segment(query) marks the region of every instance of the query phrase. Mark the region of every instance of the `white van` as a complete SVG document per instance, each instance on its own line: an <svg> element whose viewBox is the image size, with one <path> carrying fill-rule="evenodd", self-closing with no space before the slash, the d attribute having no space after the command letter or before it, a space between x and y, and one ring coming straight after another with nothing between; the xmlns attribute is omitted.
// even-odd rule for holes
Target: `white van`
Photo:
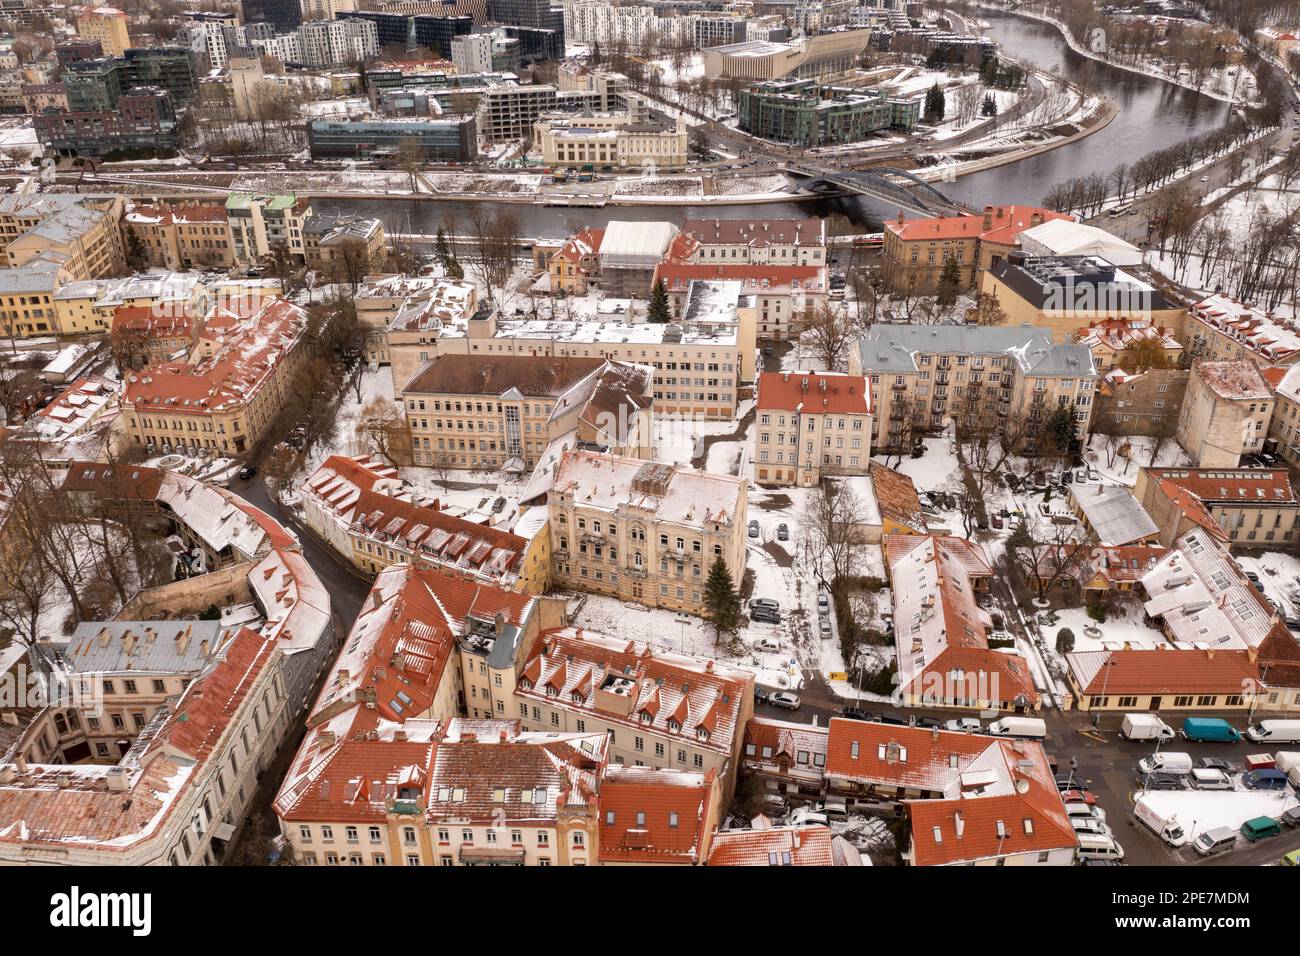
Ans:
<svg viewBox="0 0 1300 956"><path fill-rule="evenodd" d="M1044 719L1027 717L1009 716L990 723L987 728L987 733L995 736L1006 736L1033 739L1042 739L1046 737L1046 725Z"/></svg>
<svg viewBox="0 0 1300 956"><path fill-rule="evenodd" d="M1121 845L1108 835L1081 833L1077 834L1078 844L1076 855L1078 860L1103 860L1122 861L1124 857L1124 851Z"/></svg>
<svg viewBox="0 0 1300 956"><path fill-rule="evenodd" d="M1230 827L1220 826L1203 832L1197 836L1193 843L1194 848L1199 855L1208 856L1231 849L1236 845L1237 831Z"/></svg>
<svg viewBox="0 0 1300 956"><path fill-rule="evenodd" d="M1293 744L1300 743L1300 720L1292 719L1263 720L1247 729L1246 735L1252 742L1261 743Z"/></svg>
<svg viewBox="0 0 1300 956"><path fill-rule="evenodd" d="M1161 772L1182 775L1190 774L1194 766L1191 756L1184 752L1158 752L1141 759L1138 763L1138 771L1144 775L1154 772Z"/></svg>
<svg viewBox="0 0 1300 956"><path fill-rule="evenodd" d="M1191 771L1190 782L1193 788L1200 790L1233 790L1233 783L1229 775L1222 770L1198 768Z"/></svg>

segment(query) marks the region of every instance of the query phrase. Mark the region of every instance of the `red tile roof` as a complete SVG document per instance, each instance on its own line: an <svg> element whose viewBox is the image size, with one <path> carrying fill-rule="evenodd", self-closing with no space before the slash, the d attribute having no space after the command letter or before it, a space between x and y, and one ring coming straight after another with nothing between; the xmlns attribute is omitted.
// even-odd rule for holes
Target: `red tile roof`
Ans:
<svg viewBox="0 0 1300 956"><path fill-rule="evenodd" d="M944 240L970 238L1007 245L1018 243L1018 237L1021 232L1043 222L1073 217L1045 208L1013 204L991 207L991 227L984 228L984 213L906 220L900 210L899 219L884 222L883 227L904 241Z"/></svg>
<svg viewBox="0 0 1300 956"><path fill-rule="evenodd" d="M1106 547L1095 547L1091 553L1090 565L1094 575L1102 577L1111 583L1136 582L1156 565L1158 561L1168 553L1168 549L1163 547L1134 545L1130 546Z"/></svg>
<svg viewBox="0 0 1300 956"><path fill-rule="evenodd" d="M787 372L764 372L759 375L757 407L760 411L774 410L797 411L803 414L866 414L870 412L869 386L866 377L836 373L791 371Z"/></svg>
<svg viewBox="0 0 1300 956"><path fill-rule="evenodd" d="M833 866L832 833L827 827L818 825L784 827L761 830L721 831L714 835L708 866Z"/></svg>
<svg viewBox="0 0 1300 956"><path fill-rule="evenodd" d="M604 863L650 864L659 863L702 863L707 858L711 836L711 817L716 813L717 781L713 774L614 765L607 768L600 792L600 860Z"/></svg>
<svg viewBox="0 0 1300 956"><path fill-rule="evenodd" d="M665 261L656 266L654 281L663 281L668 290L685 289L692 280L740 280L743 284L742 291L747 294L766 290L774 292L792 288L814 291L822 291L821 278L822 268L817 266L784 266L765 264Z"/></svg>
<svg viewBox="0 0 1300 956"><path fill-rule="evenodd" d="M927 527L915 486L911 478L872 460L869 465L869 472L879 511L882 517L890 520L919 534Z"/></svg>
<svg viewBox="0 0 1300 956"><path fill-rule="evenodd" d="M1086 696L1108 695L1241 694L1248 682L1259 681L1260 668L1247 651L1187 649L1160 647L1153 649L1134 649L1075 652L1067 655L1071 673Z"/></svg>
<svg viewBox="0 0 1300 956"><path fill-rule="evenodd" d="M992 739L986 736L891 725L833 717L829 724L826 774L830 776L857 783L883 785L942 792L975 758L988 750Z"/></svg>

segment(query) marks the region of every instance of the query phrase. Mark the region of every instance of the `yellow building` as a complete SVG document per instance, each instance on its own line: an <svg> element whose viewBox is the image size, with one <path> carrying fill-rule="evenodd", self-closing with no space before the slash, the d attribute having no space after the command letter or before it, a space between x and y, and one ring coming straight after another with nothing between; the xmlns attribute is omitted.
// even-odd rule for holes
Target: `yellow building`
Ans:
<svg viewBox="0 0 1300 956"><path fill-rule="evenodd" d="M123 199L119 196L64 194L12 194L0 198L0 238L8 266L12 268L23 266L39 257L50 255L61 257L62 268L70 281L124 274L125 269L124 247L119 226L123 210Z"/></svg>
<svg viewBox="0 0 1300 956"><path fill-rule="evenodd" d="M1080 329L1110 320L1126 320L1159 327L1178 341L1183 341L1187 310L1144 279L1094 256L1030 256L1015 252L979 272L978 290L1001 310L998 325L1048 327L1057 341L1072 341Z"/></svg>
<svg viewBox="0 0 1300 956"><path fill-rule="evenodd" d="M180 314L203 315L210 301L209 293L198 275L174 273L144 273L121 279L98 279L70 282L61 286L53 299L60 335L90 334L111 331L117 309L123 307L159 309Z"/></svg>
<svg viewBox="0 0 1300 956"><path fill-rule="evenodd" d="M173 270L204 269L228 269L234 265L229 228L225 210L220 204L184 203L175 205L138 205L130 207L124 218L126 228L136 237L149 265Z"/></svg>
<svg viewBox="0 0 1300 956"><path fill-rule="evenodd" d="M1177 440L1197 468L1237 468L1243 456L1260 454L1275 410L1272 389L1251 361L1213 361L1197 359L1193 364L1176 434Z"/></svg>
<svg viewBox="0 0 1300 956"><path fill-rule="evenodd" d="M104 56L121 56L132 45L128 30L128 18L126 12L107 6L84 9L76 18L76 31L78 36L87 40L94 40L100 42Z"/></svg>

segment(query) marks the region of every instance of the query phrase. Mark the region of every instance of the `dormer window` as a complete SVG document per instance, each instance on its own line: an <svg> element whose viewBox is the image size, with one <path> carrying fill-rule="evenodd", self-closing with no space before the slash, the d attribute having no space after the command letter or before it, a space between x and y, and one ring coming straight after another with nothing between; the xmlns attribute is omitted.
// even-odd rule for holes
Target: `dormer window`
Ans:
<svg viewBox="0 0 1300 956"><path fill-rule="evenodd" d="M680 731L681 727L680 723L674 719L669 719L667 722L667 726L669 730L675 732Z"/></svg>
<svg viewBox="0 0 1300 956"><path fill-rule="evenodd" d="M706 728L702 727L697 729L697 738L703 742L708 740L709 732Z"/></svg>
<svg viewBox="0 0 1300 956"><path fill-rule="evenodd" d="M526 691L531 690L533 686L531 681L527 679L523 679L520 683L521 688Z"/></svg>
<svg viewBox="0 0 1300 956"><path fill-rule="evenodd" d="M581 705L585 702L584 698L582 694L578 692L572 692L571 697L572 703Z"/></svg>
<svg viewBox="0 0 1300 956"><path fill-rule="evenodd" d="M558 697L558 689L553 686L548 686L546 689L546 695L551 698Z"/></svg>
<svg viewBox="0 0 1300 956"><path fill-rule="evenodd" d="M647 724L651 723L652 719L652 714L648 711L642 711L640 715L640 719L642 724Z"/></svg>

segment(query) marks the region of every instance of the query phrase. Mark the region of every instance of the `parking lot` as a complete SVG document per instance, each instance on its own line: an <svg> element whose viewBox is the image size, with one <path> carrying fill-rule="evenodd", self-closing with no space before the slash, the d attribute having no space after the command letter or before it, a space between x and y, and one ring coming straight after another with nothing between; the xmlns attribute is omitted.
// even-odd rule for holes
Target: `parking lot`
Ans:
<svg viewBox="0 0 1300 956"><path fill-rule="evenodd" d="M1189 846L1171 848L1133 816L1132 805L1137 785L1136 763L1155 749L1152 741L1127 741L1119 733L1123 715L1109 712L1101 717L1097 740L1091 734L1090 716L1079 712L1045 712L1049 735L1045 745L1047 752L1057 758L1061 774L1069 772L1071 755L1078 759L1077 775L1097 797L1097 804L1106 811L1107 823L1125 851L1125 863L1132 865L1259 865L1276 863L1288 851L1300 848L1300 829L1283 829L1282 835L1252 844L1240 838L1235 849L1204 859ZM1240 765L1248 754L1298 747L1269 747L1248 743L1199 743L1177 738L1162 745L1161 750L1187 752L1195 761L1203 757L1221 758ZM1194 716L1221 716L1240 730L1246 722L1242 713L1238 712L1213 715L1198 713ZM1162 719L1177 730L1184 714L1161 713Z"/></svg>

